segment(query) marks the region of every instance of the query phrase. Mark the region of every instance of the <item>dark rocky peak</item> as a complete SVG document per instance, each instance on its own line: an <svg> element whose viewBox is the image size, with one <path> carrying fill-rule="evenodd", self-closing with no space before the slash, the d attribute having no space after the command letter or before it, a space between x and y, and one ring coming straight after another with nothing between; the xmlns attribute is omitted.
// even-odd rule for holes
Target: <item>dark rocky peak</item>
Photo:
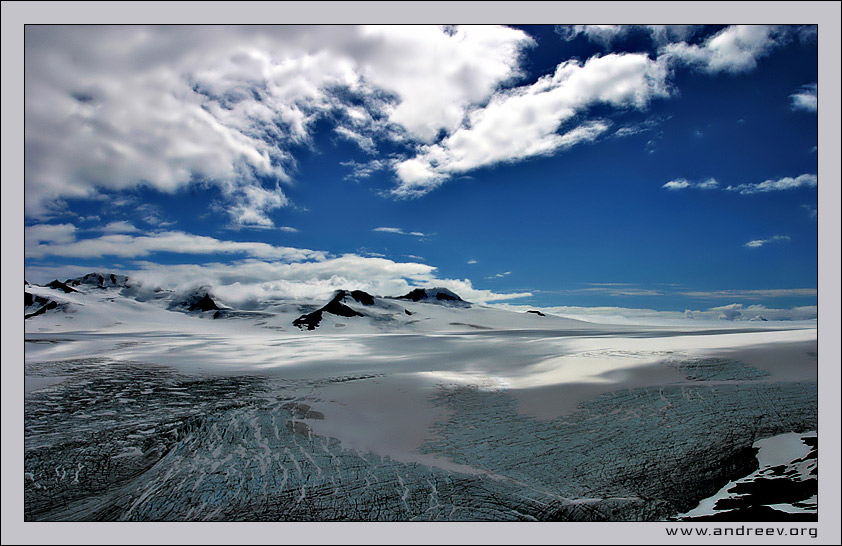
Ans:
<svg viewBox="0 0 842 546"><path fill-rule="evenodd" d="M190 305L188 309L191 311L201 311L220 310L212 298L207 294L201 297L201 298Z"/></svg>
<svg viewBox="0 0 842 546"><path fill-rule="evenodd" d="M365 316L341 302L351 293L340 289L326 305L321 308L321 311L327 312L339 316L347 317L360 316Z"/></svg>
<svg viewBox="0 0 842 546"><path fill-rule="evenodd" d="M368 306L375 305L374 296L362 290L355 290L351 291L342 289L344 290L337 290L333 295L330 304L334 301L341 302L349 298L358 303Z"/></svg>
<svg viewBox="0 0 842 546"><path fill-rule="evenodd" d="M365 316L364 314L357 311L341 302L347 297L351 297L356 301L364 305L373 305L374 301L372 296L362 291L355 291L351 292L344 290L338 290L328 303L319 309L310 313L301 316L293 321L293 325L302 329L312 330L319 326L325 312L338 316L347 317Z"/></svg>
<svg viewBox="0 0 842 546"><path fill-rule="evenodd" d="M396 298L416 302L427 302L431 301L467 303L463 299L453 292L445 288L436 287L432 288L421 288L415 289L403 296Z"/></svg>
<svg viewBox="0 0 842 546"><path fill-rule="evenodd" d="M208 287L201 287L176 297L172 302L170 306L171 309L184 310L191 312L219 311L221 309L214 300L209 291Z"/></svg>
<svg viewBox="0 0 842 546"><path fill-rule="evenodd" d="M93 272L77 278L67 280L66 284L70 286L83 286L102 289L117 287L126 288L129 284L129 279L126 275L108 274Z"/></svg>
<svg viewBox="0 0 842 546"><path fill-rule="evenodd" d="M541 317L545 317L546 315L540 311L536 310L528 310L527 313L529 313L537 315Z"/></svg>
<svg viewBox="0 0 842 546"><path fill-rule="evenodd" d="M360 304L365 305L374 305L374 297L366 292L359 290L355 290L350 292L351 297Z"/></svg>
<svg viewBox="0 0 842 546"><path fill-rule="evenodd" d="M63 291L64 293L79 292L72 288L67 284L60 281L56 279L45 285L47 287L54 289Z"/></svg>

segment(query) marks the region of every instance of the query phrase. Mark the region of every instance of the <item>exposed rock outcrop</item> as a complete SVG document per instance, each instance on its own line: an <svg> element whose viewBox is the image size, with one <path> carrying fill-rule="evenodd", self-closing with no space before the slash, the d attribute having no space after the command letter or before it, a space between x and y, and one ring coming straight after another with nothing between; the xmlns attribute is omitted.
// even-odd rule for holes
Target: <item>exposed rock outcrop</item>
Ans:
<svg viewBox="0 0 842 546"><path fill-rule="evenodd" d="M372 296L362 291L357 291L349 292L345 290L338 290L326 305L310 313L302 315L293 321L293 325L302 329L313 330L318 327L323 319L323 314L327 313L338 316L345 317L361 317L366 315L353 309L342 302L346 297L350 297L354 300L365 305L373 305L374 301Z"/></svg>

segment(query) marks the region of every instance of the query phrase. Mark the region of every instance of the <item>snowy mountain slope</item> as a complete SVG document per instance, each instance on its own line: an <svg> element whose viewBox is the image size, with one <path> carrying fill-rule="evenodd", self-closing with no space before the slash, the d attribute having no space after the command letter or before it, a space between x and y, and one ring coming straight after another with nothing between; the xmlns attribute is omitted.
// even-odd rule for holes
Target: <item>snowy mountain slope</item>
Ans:
<svg viewBox="0 0 842 546"><path fill-rule="evenodd" d="M441 288L416 289L401 297L380 297L358 290L339 290L325 303L292 301L250 302L250 309L239 309L220 301L206 286L179 293L143 285L126 276L103 273L92 273L62 282L57 280L45 286L25 285L25 291L46 299L37 308L31 301L25 310L27 315L39 310L37 329L75 329L80 319L93 328L103 328L119 324L177 323L179 318L162 316L161 311L175 312L203 319L244 319L256 326L277 330L318 334L340 330L344 333L375 333L389 331L421 332L531 328L569 328L586 327L587 323L569 319L512 312L471 304L449 290Z"/></svg>

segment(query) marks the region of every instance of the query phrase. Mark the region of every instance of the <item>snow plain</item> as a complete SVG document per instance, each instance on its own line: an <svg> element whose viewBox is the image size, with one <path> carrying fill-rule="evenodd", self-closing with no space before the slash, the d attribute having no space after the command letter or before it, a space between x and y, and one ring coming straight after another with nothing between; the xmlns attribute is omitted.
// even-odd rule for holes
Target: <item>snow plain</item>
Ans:
<svg viewBox="0 0 842 546"><path fill-rule="evenodd" d="M251 310L192 311L174 306L180 295L123 287L97 288L81 284L72 292L28 285L26 292L58 302L60 307L26 320L27 517L31 519L238 520L509 520L661 520L688 512L728 484L754 472L757 439L816 429L816 323L710 323L663 327L605 325L433 299L416 301L377 297L369 306L347 295L340 302L365 317L324 313L317 329L296 328L292 321L326 303L273 301Z"/></svg>

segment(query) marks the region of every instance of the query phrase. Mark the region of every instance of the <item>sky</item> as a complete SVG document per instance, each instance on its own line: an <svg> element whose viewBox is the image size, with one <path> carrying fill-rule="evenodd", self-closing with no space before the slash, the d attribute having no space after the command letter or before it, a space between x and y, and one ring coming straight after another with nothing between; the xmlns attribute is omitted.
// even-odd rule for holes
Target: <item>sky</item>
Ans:
<svg viewBox="0 0 842 546"><path fill-rule="evenodd" d="M726 318L815 318L817 301L818 79L817 28L809 26L323 26L225 27L29 26L25 30L25 229L25 276L37 284L100 270L126 273L146 283L177 289L207 284L229 305L264 298L323 299L337 288L362 289L378 295L399 295L416 286L446 286L467 300L519 309L525 306L606 315L621 309Z"/></svg>

